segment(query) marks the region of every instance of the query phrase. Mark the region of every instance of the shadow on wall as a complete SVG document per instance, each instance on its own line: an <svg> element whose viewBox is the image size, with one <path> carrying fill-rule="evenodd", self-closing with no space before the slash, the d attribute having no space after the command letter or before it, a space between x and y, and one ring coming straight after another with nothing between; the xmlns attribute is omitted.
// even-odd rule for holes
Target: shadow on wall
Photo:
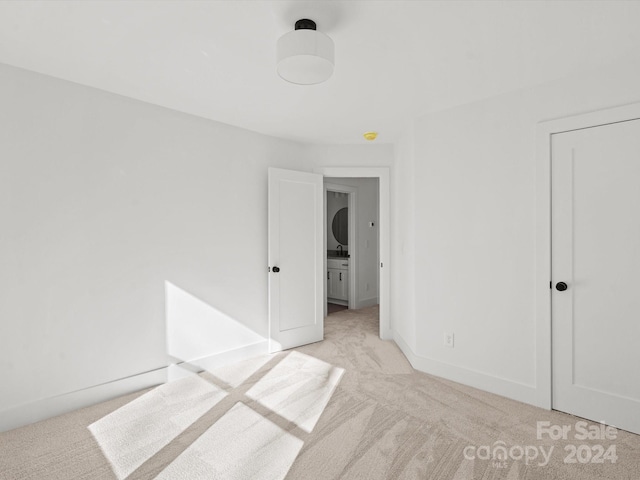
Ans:
<svg viewBox="0 0 640 480"><path fill-rule="evenodd" d="M187 362L201 370L206 370L219 365L267 352L268 341L249 328L170 282L165 280L167 353L175 363Z"/></svg>

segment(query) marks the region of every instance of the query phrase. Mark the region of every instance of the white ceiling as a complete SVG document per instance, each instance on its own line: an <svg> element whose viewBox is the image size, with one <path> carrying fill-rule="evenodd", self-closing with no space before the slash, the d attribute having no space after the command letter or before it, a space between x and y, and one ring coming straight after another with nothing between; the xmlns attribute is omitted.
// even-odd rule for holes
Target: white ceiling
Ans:
<svg viewBox="0 0 640 480"><path fill-rule="evenodd" d="M0 2L0 62L9 64L274 136L316 143L360 143L365 130L379 130L379 142L395 142L408 118L589 70L625 59L638 61L640 46L640 2L636 1L527 1L281 1L4 1ZM293 28L294 21L305 16L317 21L318 29L333 37L336 47L335 73L327 83L313 86L299 86L286 83L275 72L275 49L277 38Z"/></svg>

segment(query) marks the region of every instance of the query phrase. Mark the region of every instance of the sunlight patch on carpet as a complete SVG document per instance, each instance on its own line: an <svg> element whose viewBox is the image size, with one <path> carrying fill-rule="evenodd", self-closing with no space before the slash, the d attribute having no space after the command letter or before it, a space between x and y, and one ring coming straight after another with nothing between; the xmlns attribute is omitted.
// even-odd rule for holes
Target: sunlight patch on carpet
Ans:
<svg viewBox="0 0 640 480"><path fill-rule="evenodd" d="M266 364L270 360L275 357L272 355L261 355L228 365L223 366L212 369L207 369L207 371L232 387L237 387Z"/></svg>
<svg viewBox="0 0 640 480"><path fill-rule="evenodd" d="M253 386L245 395L297 425L306 432L311 432L330 399L344 372L342 368L336 367L310 356L294 351L272 369Z"/></svg>
<svg viewBox="0 0 640 480"><path fill-rule="evenodd" d="M157 387L97 421L88 427L111 465L114 472L119 480L124 479L169 443L227 395L223 390L196 375L192 375Z"/></svg>
<svg viewBox="0 0 640 480"><path fill-rule="evenodd" d="M293 463L303 445L303 441L285 431L239 401L221 418L202 435L155 478L159 479L173 480L177 479L204 480L216 478L226 479L259 480L283 479Z"/></svg>

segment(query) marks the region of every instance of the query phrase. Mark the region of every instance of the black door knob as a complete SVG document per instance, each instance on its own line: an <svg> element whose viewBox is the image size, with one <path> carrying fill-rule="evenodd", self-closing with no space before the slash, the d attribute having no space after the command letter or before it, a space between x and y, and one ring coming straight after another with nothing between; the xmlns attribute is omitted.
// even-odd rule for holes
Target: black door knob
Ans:
<svg viewBox="0 0 640 480"><path fill-rule="evenodd" d="M558 282L556 285L556 289L559 291L563 291L567 290L568 286L565 282Z"/></svg>
<svg viewBox="0 0 640 480"><path fill-rule="evenodd" d="M275 265L272 269L272 270L274 273L278 273L280 270L280 268L276 266Z"/></svg>

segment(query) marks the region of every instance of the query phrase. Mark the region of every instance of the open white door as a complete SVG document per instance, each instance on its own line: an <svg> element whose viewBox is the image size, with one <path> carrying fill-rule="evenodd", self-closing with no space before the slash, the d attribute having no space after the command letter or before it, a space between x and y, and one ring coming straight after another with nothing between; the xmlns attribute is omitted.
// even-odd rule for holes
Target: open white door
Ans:
<svg viewBox="0 0 640 480"><path fill-rule="evenodd" d="M323 244L323 175L273 168L269 168L268 240L269 286L269 349L273 352L323 340L323 301L324 295Z"/></svg>
<svg viewBox="0 0 640 480"><path fill-rule="evenodd" d="M552 141L552 349L553 408L592 420L604 422L635 433L640 433L640 383L638 379L640 324L640 222L640 120L632 120L555 134Z"/></svg>

